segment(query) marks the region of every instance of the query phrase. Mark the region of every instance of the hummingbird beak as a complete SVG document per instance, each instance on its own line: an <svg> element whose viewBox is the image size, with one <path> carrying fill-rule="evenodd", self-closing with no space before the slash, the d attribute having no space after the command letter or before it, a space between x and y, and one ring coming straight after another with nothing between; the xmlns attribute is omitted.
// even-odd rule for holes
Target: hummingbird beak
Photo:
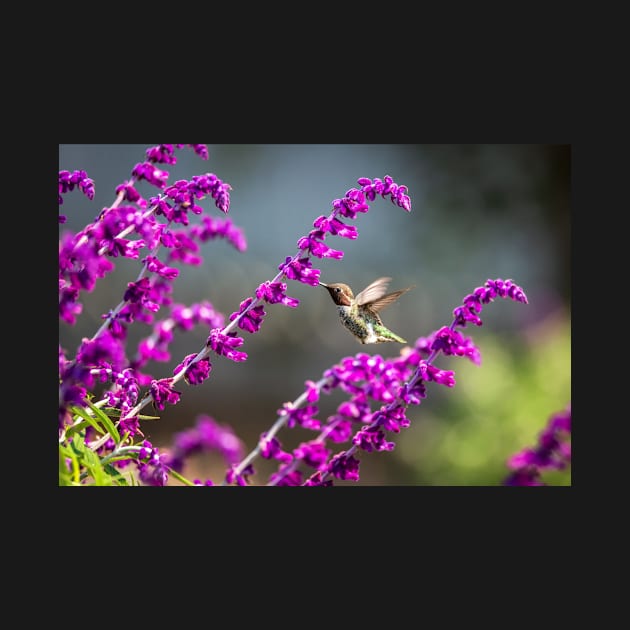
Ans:
<svg viewBox="0 0 630 630"><path fill-rule="evenodd" d="M328 285L324 283L320 282L318 282L319 285L324 287L327 288L328 288Z"/></svg>

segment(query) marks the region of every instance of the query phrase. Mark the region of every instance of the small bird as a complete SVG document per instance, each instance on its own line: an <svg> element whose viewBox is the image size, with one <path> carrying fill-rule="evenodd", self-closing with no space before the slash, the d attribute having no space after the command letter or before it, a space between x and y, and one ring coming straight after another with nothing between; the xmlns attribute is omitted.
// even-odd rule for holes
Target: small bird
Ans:
<svg viewBox="0 0 630 630"><path fill-rule="evenodd" d="M381 277L372 282L355 297L351 289L348 285L341 283L327 284L319 281L319 285L327 289L333 301L337 305L340 318L343 324L355 337L362 344L378 343L394 341L400 343L407 343L406 340L397 335L384 326L378 312L395 301L403 294L415 286L411 286L385 295L391 277Z"/></svg>

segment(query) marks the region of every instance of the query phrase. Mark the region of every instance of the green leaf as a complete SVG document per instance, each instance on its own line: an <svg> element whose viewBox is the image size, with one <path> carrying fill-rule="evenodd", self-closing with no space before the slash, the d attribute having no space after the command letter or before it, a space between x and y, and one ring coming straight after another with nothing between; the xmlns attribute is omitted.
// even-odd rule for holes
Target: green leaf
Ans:
<svg viewBox="0 0 630 630"><path fill-rule="evenodd" d="M112 476L112 481L117 485L124 486L129 485L126 479L121 472L109 463L104 466L104 470Z"/></svg>
<svg viewBox="0 0 630 630"><path fill-rule="evenodd" d="M85 420L89 425L93 427L98 434L104 434L105 430L98 423L95 418L88 413L84 408L73 406L72 411L74 414L79 416Z"/></svg>
<svg viewBox="0 0 630 630"><path fill-rule="evenodd" d="M105 427L107 431L112 437L117 445L120 443L120 436L116 428L110 418L99 408L89 401L88 400L88 405L92 410L97 418L102 422Z"/></svg>
<svg viewBox="0 0 630 630"><path fill-rule="evenodd" d="M86 420L83 420L83 421L67 429L66 433L66 437L70 437L77 433L81 432L83 429L92 424Z"/></svg>

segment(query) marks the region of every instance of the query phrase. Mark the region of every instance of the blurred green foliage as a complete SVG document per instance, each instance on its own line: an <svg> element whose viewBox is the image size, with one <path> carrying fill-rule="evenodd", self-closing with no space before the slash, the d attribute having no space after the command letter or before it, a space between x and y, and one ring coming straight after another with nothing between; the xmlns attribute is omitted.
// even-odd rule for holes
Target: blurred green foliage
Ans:
<svg viewBox="0 0 630 630"><path fill-rule="evenodd" d="M566 408L571 400L571 372L570 368L571 338L570 318L556 315L540 323L517 343L505 337L480 330L469 331L482 353L482 365L478 366L460 358L449 358L448 362L438 359L435 364L455 371L457 384L447 395L448 401L434 407L431 403L431 392L415 412L411 411L412 425L397 441L396 453L414 473L407 483L435 485L499 485L509 472L505 463L510 456L526 447L535 445L539 434L545 427L550 416ZM571 469L544 475L542 480L551 485L571 485Z"/></svg>

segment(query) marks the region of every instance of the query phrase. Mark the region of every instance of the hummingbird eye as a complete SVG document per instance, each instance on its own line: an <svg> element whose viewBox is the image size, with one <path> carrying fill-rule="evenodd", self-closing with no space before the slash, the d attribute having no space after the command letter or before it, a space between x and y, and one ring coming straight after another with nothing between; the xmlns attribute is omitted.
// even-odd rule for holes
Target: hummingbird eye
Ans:
<svg viewBox="0 0 630 630"><path fill-rule="evenodd" d="M340 292L340 288L338 287L336 287L335 290L336 293L339 293Z"/></svg>

